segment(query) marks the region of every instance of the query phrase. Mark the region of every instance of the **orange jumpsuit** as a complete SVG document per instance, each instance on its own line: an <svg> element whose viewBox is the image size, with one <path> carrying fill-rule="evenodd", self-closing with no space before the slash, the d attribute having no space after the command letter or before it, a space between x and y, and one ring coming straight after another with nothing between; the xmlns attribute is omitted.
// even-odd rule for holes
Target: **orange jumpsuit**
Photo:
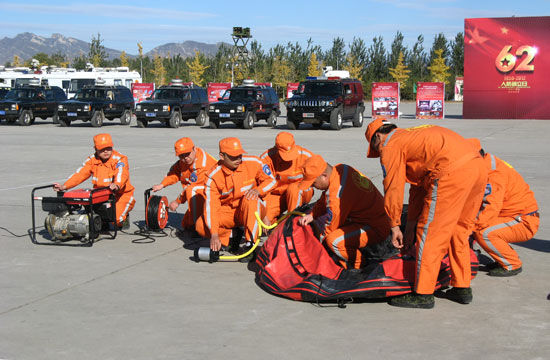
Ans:
<svg viewBox="0 0 550 360"><path fill-rule="evenodd" d="M258 212L261 218L265 217L266 209L265 203L261 198L254 200L245 199L244 194L251 189L257 189L262 198L275 186L276 182L268 165L264 164L258 157L243 155L241 164L233 171L222 165L221 160L207 175L207 180L205 186L205 192L206 198L204 216L198 219L195 230L203 237L211 237L211 233L218 233L222 245L228 246L232 229L237 226L244 226L246 241L254 240L258 232L259 226L254 212Z"/></svg>
<svg viewBox="0 0 550 360"><path fill-rule="evenodd" d="M349 165L339 164L334 166L329 181L329 188L325 190L313 208L313 217L324 233L321 238L329 249L333 251L340 259L342 266L350 268L360 268L362 258L360 249L370 244L376 244L387 238L390 233L390 221L385 211L383 197L371 180Z"/></svg>
<svg viewBox="0 0 550 360"><path fill-rule="evenodd" d="M183 189L177 200L179 204L188 203L188 209L185 214L182 221L182 226L184 229L193 228L197 220L202 214L204 207L204 185L206 181L206 173L218 162L202 148L196 147L196 157L194 163L190 166L180 161L173 164L168 173L161 183L165 187L172 185L179 181L181 182Z"/></svg>
<svg viewBox="0 0 550 360"><path fill-rule="evenodd" d="M89 156L81 167L63 184L67 190L78 185L86 180L91 176L92 182L94 188L107 187L112 183L118 185L119 189L115 195L116 201L116 219L118 226L122 225L128 214L133 208L135 204L134 189L129 180L129 167L127 157L113 150L111 157L104 163L94 155Z"/></svg>
<svg viewBox="0 0 550 360"><path fill-rule="evenodd" d="M281 213L287 210L293 210L297 207L307 203L311 200L314 192L312 188L301 190L297 187L303 176L301 169L306 160L312 156L311 152L301 146L295 145L298 149L298 157L292 161L283 161L279 155L276 147L271 148L263 153L260 157L271 169L277 182L275 188L264 197L267 207L267 217L272 224Z"/></svg>
<svg viewBox="0 0 550 360"><path fill-rule="evenodd" d="M522 266L519 256L508 244L510 243L527 241L533 237L537 231L540 223L537 203L534 194L522 177L512 166L491 154L486 154L484 159L489 172L488 180L481 210L478 216L474 233L475 239L486 252L505 269L514 270Z"/></svg>
<svg viewBox="0 0 550 360"><path fill-rule="evenodd" d="M487 170L479 153L469 140L446 128L430 125L424 125L406 129L396 129L389 133L381 147L380 160L384 176L385 208L391 220L391 227L400 225L405 183L410 183L408 222L416 223L416 264L415 291L419 294L433 294L442 258L449 253L452 277L451 285L455 287L469 287L471 278L470 252L468 238L474 227L475 218L482 201L487 177Z"/></svg>

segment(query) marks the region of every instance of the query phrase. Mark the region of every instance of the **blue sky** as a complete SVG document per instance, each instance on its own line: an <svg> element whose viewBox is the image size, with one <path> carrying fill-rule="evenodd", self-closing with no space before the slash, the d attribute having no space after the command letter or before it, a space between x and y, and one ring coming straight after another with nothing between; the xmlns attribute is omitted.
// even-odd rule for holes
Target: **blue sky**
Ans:
<svg viewBox="0 0 550 360"><path fill-rule="evenodd" d="M374 36L382 35L388 47L398 30L404 34L406 46L411 47L420 33L425 37L424 47L430 49L435 34L443 32L449 40L463 30L464 18L522 16L550 16L550 0L514 1L427 0L315 1L285 0L259 1L181 1L149 0L117 1L93 0L72 2L52 0L44 1L0 1L0 37L12 37L21 32L29 32L48 37L54 32L86 41L99 32L104 40L104 46L137 54L136 42L141 41L145 52L164 43L191 40L212 43L221 41L232 43L230 35L233 26L247 26L251 28L253 38L258 40L265 50L279 43L298 42L304 45L308 38L325 49L330 47L334 37L343 37L348 44L355 37L363 38L369 46Z"/></svg>

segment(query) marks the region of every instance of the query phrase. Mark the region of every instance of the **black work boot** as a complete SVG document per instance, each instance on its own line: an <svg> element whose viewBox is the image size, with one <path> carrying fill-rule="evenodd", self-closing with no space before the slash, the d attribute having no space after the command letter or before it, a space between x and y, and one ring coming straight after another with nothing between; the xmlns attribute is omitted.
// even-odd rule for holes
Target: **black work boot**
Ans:
<svg viewBox="0 0 550 360"><path fill-rule="evenodd" d="M470 287L466 288L457 287L453 287L445 293L448 299L461 304L469 304L473 299L473 295L472 290Z"/></svg>
<svg viewBox="0 0 550 360"><path fill-rule="evenodd" d="M419 294L412 292L414 293L410 293L390 299L389 304L393 306L411 308L416 308L429 309L433 308L435 303L433 294L423 295L425 294Z"/></svg>
<svg viewBox="0 0 550 360"><path fill-rule="evenodd" d="M512 270L508 270L500 266L499 265L498 267L491 269L488 274L489 276L500 277L507 277L514 276L522 272L522 267Z"/></svg>

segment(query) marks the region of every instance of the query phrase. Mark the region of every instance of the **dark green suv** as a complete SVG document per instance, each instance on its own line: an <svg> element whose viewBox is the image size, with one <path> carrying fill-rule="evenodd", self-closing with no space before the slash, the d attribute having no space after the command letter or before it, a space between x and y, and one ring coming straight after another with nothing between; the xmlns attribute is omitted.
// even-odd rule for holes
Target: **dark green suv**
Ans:
<svg viewBox="0 0 550 360"><path fill-rule="evenodd" d="M134 106L134 100L131 91L127 88L123 86L115 86L94 85L90 86L86 86L78 91L73 99L62 102L58 107L59 124L64 127L68 126L76 120L89 121L93 127L101 127L104 121L119 118L122 125L129 125L131 120Z"/></svg>
<svg viewBox="0 0 550 360"><path fill-rule="evenodd" d="M277 118L280 114L280 109L278 96L272 87L264 85L255 85L253 80L247 81L246 79L242 86L233 87L225 92L219 102L212 103L209 107L208 115L210 119L209 123L211 128L218 128L220 123L230 121L243 128L248 129L252 129L256 121L265 119L269 127L276 127Z"/></svg>
<svg viewBox="0 0 550 360"><path fill-rule="evenodd" d="M57 120L57 112L58 104L67 99L65 94L61 88L54 86L50 87L46 86L29 85L23 86L10 90L0 102L0 119L6 119L8 123L13 123L17 120L21 126L28 126L34 123L36 117L44 119L51 117L56 124Z"/></svg>
<svg viewBox="0 0 550 360"><path fill-rule="evenodd" d="M157 120L172 128L178 128L181 124L182 120L186 121L194 118L197 125L202 126L206 123L207 117L206 110L209 102L206 89L202 87L183 85L181 81L176 80L172 80L172 84L160 87L155 90L151 98L136 105L136 115L138 127L146 127L149 122Z"/></svg>

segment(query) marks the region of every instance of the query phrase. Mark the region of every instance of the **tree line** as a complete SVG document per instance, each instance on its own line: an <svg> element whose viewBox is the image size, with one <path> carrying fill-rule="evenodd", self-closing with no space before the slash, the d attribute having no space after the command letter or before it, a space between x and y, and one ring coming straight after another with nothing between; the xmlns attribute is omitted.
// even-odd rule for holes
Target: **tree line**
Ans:
<svg viewBox="0 0 550 360"><path fill-rule="evenodd" d="M364 39L356 37L348 44L340 37L334 38L331 47L325 51L310 38L303 46L297 42L277 45L265 50L258 41L250 41L247 62L237 60L231 46L221 45L214 56L207 56L197 51L193 57L185 58L179 55L154 56L144 56L140 42L138 45L138 57L130 57L123 51L119 58L108 60L100 34L92 37L89 53L70 60L62 54L49 55L40 52L33 57L42 65L70 66L80 70L85 68L88 62L97 67L110 67L125 66L142 73L143 82L153 82L158 86L168 83L171 79L178 78L186 82L191 81L202 86L209 82L230 82L233 77L235 83L239 83L246 78L254 79L258 82L271 82L278 93L283 98L287 82L298 82L304 80L306 76L321 76L323 66L331 66L336 70L348 70L351 76L362 81L366 96L370 97L372 82L398 81L401 85L401 98L406 99L415 99L415 83L421 81L442 81L446 83L447 98L453 97L455 76L463 76L464 48L464 37L461 31L450 42L442 33L436 34L430 50L425 49L423 34L418 36L411 49L404 44L404 35L398 30L389 49L386 49L382 36L374 37L371 43L367 43ZM6 63L7 66L24 65L15 55L13 63ZM31 58L24 63L29 66Z"/></svg>

